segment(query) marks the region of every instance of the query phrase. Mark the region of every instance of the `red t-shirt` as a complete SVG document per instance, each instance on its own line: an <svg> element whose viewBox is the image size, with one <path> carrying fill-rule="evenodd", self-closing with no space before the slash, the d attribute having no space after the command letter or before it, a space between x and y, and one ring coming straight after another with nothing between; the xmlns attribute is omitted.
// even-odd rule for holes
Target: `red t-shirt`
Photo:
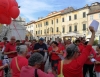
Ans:
<svg viewBox="0 0 100 77"><path fill-rule="evenodd" d="M51 55L51 59L54 60L59 60L60 58L55 52L54 54L52 47L50 47L48 51L52 51ZM60 47L57 51L54 51L60 53L61 51Z"/></svg>
<svg viewBox="0 0 100 77"><path fill-rule="evenodd" d="M12 71L12 77L20 77L20 72L17 67L16 64L16 63L15 59L16 57L12 59L10 67L11 67ZM17 59L18 65L20 69L20 71L23 66L27 66L28 65L28 61L25 57L19 56L17 56Z"/></svg>
<svg viewBox="0 0 100 77"><path fill-rule="evenodd" d="M100 64L95 64L95 70L96 72L100 72ZM100 62L100 57L95 56L97 57L95 59Z"/></svg>
<svg viewBox="0 0 100 77"><path fill-rule="evenodd" d="M88 44L84 50L84 52L82 52L82 54L77 58L73 60L71 60L73 61L68 64L64 64L63 67L63 73L64 77L83 77L83 73L82 70L83 66L87 59L90 53L92 46L89 45ZM60 70L61 64L60 62L58 65L58 76L60 74Z"/></svg>
<svg viewBox="0 0 100 77"><path fill-rule="evenodd" d="M81 54L82 52L85 47L83 43L80 43L78 47L79 47Z"/></svg>
<svg viewBox="0 0 100 77"><path fill-rule="evenodd" d="M8 43L6 46L5 51L3 52L7 52L16 51L16 44L14 44ZM12 53L7 56L10 58L12 58L17 56L17 51L16 53Z"/></svg>
<svg viewBox="0 0 100 77"><path fill-rule="evenodd" d="M62 50L65 50L65 48L63 44L59 43L58 47Z"/></svg>
<svg viewBox="0 0 100 77"><path fill-rule="evenodd" d="M94 57L95 58L96 57L96 53L94 49L92 47L92 49L89 56L92 54ZM84 63L87 64L93 64L93 62L91 62L89 58L88 58L86 62Z"/></svg>

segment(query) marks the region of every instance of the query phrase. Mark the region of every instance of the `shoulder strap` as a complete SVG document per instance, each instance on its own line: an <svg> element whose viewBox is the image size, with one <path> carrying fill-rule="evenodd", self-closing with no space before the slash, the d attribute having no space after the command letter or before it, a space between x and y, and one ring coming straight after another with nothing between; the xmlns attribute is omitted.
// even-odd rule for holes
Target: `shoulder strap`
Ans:
<svg viewBox="0 0 100 77"><path fill-rule="evenodd" d="M37 70L36 68L35 71L35 77L38 77Z"/></svg>
<svg viewBox="0 0 100 77"><path fill-rule="evenodd" d="M60 73L63 74L63 59L61 62L61 69Z"/></svg>
<svg viewBox="0 0 100 77"><path fill-rule="evenodd" d="M15 57L16 65L18 70L21 71L19 67L17 57Z"/></svg>

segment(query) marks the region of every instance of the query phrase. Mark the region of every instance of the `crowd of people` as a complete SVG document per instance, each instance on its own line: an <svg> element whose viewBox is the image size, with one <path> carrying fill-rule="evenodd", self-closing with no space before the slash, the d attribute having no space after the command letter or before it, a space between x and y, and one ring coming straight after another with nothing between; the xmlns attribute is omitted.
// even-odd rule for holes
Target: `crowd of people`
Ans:
<svg viewBox="0 0 100 77"><path fill-rule="evenodd" d="M62 43L62 39L59 38L58 40L54 41L51 39L46 42L43 38L40 38L38 41L34 39L35 40L28 40L27 36L24 41L16 40L16 39L13 35L10 40L9 42L6 37L3 38L3 42L0 42L0 54L3 54L1 55L0 66L0 77L8 77L9 73L11 76L12 77L87 77L87 72L89 75L89 77L100 77L100 45L98 44L95 51L92 47L94 40L95 36L95 32L93 27L89 27L90 30L92 34L90 40L88 41L85 40L85 37L81 37L77 38L76 39L73 43L71 40L72 39L65 39ZM46 63L48 66L46 67ZM46 71L45 68L47 69Z"/></svg>

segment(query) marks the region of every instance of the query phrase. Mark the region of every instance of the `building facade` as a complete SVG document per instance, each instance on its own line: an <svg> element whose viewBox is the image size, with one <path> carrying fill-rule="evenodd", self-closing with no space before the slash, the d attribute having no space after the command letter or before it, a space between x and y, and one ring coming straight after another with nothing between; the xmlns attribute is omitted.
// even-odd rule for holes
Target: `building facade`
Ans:
<svg viewBox="0 0 100 77"><path fill-rule="evenodd" d="M25 36L28 36L29 39L35 39L35 38L34 34L35 35L34 31L35 33L34 29L35 25L35 21L32 21L28 23L25 25L27 31L27 35Z"/></svg>
<svg viewBox="0 0 100 77"><path fill-rule="evenodd" d="M85 7L75 10L69 11L71 12L67 12L63 13L62 11L61 19L63 20L63 19L66 21L62 22L62 30L63 36L69 36L66 34L70 34L71 37L71 33L76 33L77 34L76 37L77 35L86 36L88 31L87 28L88 28L87 24L88 20L87 19L87 15L89 12L88 6L85 6Z"/></svg>
<svg viewBox="0 0 100 77"><path fill-rule="evenodd" d="M43 38L46 40L49 40L51 37L54 41L57 38L61 38L65 37L68 38L72 38L71 36L77 37L78 36L85 36L85 37L89 35L89 28L88 30L89 25L92 21L93 19L99 21L100 23L100 9L99 11L100 7L100 3L98 2L94 2L96 3L92 3L91 6L87 5L83 7L78 9L74 9L73 7L69 7L63 10L57 12L53 12L51 13L45 17L44 18L40 18L36 21L35 22L35 23L28 24L27 29L28 31L32 31L32 30L35 32L33 32L36 39L38 39L42 37ZM29 27L32 25L34 25L34 29ZM74 35L70 35L72 34L74 33ZM31 30L29 30L30 28Z"/></svg>
<svg viewBox="0 0 100 77"><path fill-rule="evenodd" d="M40 38L42 37L43 38L46 40L49 40L50 38L54 39L58 37L60 37L61 33L60 31L61 27L61 14L60 16L61 12L54 12L50 13L47 17L43 18L40 18L37 22L36 20L35 27L35 37L39 39Z"/></svg>
<svg viewBox="0 0 100 77"><path fill-rule="evenodd" d="M96 39L99 40L100 40L100 3L96 2L97 3L92 3L91 7L89 8L91 9L88 14L87 17L88 15L88 25L90 25L93 20L95 20L99 22L99 26L96 34ZM90 38L91 33L89 32L88 36L86 37L89 38ZM100 44L100 41L99 42Z"/></svg>

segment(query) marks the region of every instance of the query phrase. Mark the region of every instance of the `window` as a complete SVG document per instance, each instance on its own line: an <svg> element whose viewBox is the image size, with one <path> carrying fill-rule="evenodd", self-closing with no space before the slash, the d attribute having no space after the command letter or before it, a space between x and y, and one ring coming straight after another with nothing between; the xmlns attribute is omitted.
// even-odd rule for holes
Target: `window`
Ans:
<svg viewBox="0 0 100 77"><path fill-rule="evenodd" d="M86 12L83 12L83 18L87 17L86 16Z"/></svg>
<svg viewBox="0 0 100 77"><path fill-rule="evenodd" d="M36 27L37 29L37 24Z"/></svg>
<svg viewBox="0 0 100 77"><path fill-rule="evenodd" d="M49 27L47 30L47 33L49 33Z"/></svg>
<svg viewBox="0 0 100 77"><path fill-rule="evenodd" d="M65 27L62 27L62 33L65 33Z"/></svg>
<svg viewBox="0 0 100 77"><path fill-rule="evenodd" d="M77 25L74 26L74 30L76 33L77 29Z"/></svg>
<svg viewBox="0 0 100 77"><path fill-rule="evenodd" d="M53 28L51 26L50 30L51 29L50 31L53 33Z"/></svg>
<svg viewBox="0 0 100 77"><path fill-rule="evenodd" d="M39 23L38 26L39 27L40 27Z"/></svg>
<svg viewBox="0 0 100 77"><path fill-rule="evenodd" d="M77 15L74 15L74 19L76 20L77 19Z"/></svg>
<svg viewBox="0 0 100 77"><path fill-rule="evenodd" d="M53 32L53 27L52 29L52 34Z"/></svg>
<svg viewBox="0 0 100 77"><path fill-rule="evenodd" d="M41 33L42 35L42 31L41 29Z"/></svg>
<svg viewBox="0 0 100 77"><path fill-rule="evenodd" d="M40 30L39 29L38 34L40 34Z"/></svg>
<svg viewBox="0 0 100 77"><path fill-rule="evenodd" d="M42 28L42 24L41 22L41 26Z"/></svg>
<svg viewBox="0 0 100 77"><path fill-rule="evenodd" d="M86 24L83 24L83 31L87 30L86 29Z"/></svg>
<svg viewBox="0 0 100 77"><path fill-rule="evenodd" d="M93 15L91 15L90 18L90 20L93 20Z"/></svg>
<svg viewBox="0 0 100 77"><path fill-rule="evenodd" d="M44 34L46 34L46 28L44 31Z"/></svg>
<svg viewBox="0 0 100 77"><path fill-rule="evenodd" d="M58 19L56 21L58 24Z"/></svg>
<svg viewBox="0 0 100 77"><path fill-rule="evenodd" d="M37 32L36 30L36 34L37 36Z"/></svg>
<svg viewBox="0 0 100 77"><path fill-rule="evenodd" d="M72 28L73 27L69 26L69 32L72 32Z"/></svg>
<svg viewBox="0 0 100 77"><path fill-rule="evenodd" d="M48 22L46 20L46 25L48 25Z"/></svg>
<svg viewBox="0 0 100 77"><path fill-rule="evenodd" d="M53 20L51 22L53 25Z"/></svg>
<svg viewBox="0 0 100 77"><path fill-rule="evenodd" d="M71 21L71 16L69 16L69 21Z"/></svg>
<svg viewBox="0 0 100 77"><path fill-rule="evenodd" d="M63 23L65 21L63 17L62 20Z"/></svg>
<svg viewBox="0 0 100 77"><path fill-rule="evenodd" d="M59 28L57 26L57 32L59 32Z"/></svg>
<svg viewBox="0 0 100 77"><path fill-rule="evenodd" d="M30 32L33 33L33 30Z"/></svg>

